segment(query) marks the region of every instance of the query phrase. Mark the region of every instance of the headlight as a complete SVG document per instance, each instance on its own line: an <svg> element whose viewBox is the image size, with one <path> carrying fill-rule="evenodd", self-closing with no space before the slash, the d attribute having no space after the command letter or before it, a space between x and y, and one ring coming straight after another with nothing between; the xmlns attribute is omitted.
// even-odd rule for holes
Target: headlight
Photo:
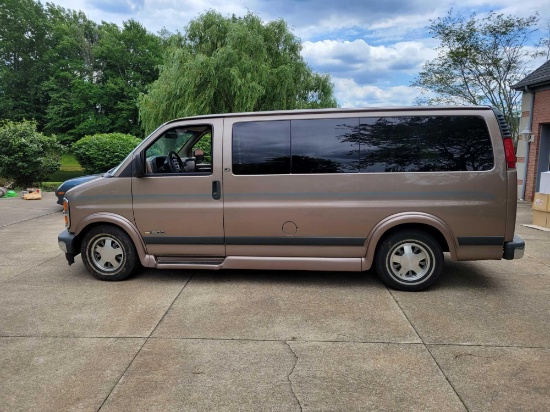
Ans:
<svg viewBox="0 0 550 412"><path fill-rule="evenodd" d="M70 226L70 214L69 203L67 199L64 199L63 202L63 210L64 220L66 228L69 228Z"/></svg>

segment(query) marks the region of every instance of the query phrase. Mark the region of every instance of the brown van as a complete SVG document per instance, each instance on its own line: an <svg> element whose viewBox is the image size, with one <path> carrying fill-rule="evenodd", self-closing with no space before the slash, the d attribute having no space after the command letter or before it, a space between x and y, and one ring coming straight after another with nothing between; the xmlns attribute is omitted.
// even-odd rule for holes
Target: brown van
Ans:
<svg viewBox="0 0 550 412"><path fill-rule="evenodd" d="M67 191L64 203L67 230L59 234L59 244L71 265L79 252L87 269L101 280L122 280L133 274L138 267L181 269L276 269L342 271L364 271L374 267L386 285L400 290L419 291L433 284L442 271L444 251L454 260L511 259L522 257L525 243L514 234L516 211L516 175L514 150L510 131L501 112L490 107L344 109L266 112L202 116L169 121L146 138L119 166L99 178Z"/></svg>

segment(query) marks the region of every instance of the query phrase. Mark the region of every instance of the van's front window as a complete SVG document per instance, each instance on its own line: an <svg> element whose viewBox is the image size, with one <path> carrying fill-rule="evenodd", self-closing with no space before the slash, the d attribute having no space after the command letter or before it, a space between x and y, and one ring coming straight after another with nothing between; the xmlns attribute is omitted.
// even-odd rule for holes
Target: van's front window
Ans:
<svg viewBox="0 0 550 412"><path fill-rule="evenodd" d="M177 127L167 131L156 139L145 151L146 167L146 174L184 173L193 172L211 172L212 125L194 125L185 127Z"/></svg>
<svg viewBox="0 0 550 412"><path fill-rule="evenodd" d="M147 149L146 156L149 157L151 156L166 155L170 152L174 152L179 153L182 147L197 134L193 133L184 129L174 129L167 132L161 137L151 146Z"/></svg>

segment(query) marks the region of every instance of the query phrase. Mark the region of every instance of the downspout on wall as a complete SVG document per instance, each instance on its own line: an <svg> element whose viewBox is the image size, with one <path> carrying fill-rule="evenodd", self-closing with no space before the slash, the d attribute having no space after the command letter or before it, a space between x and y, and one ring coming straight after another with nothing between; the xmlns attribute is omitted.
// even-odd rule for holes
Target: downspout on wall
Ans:
<svg viewBox="0 0 550 412"><path fill-rule="evenodd" d="M525 199L526 186L527 180L528 168L530 145L532 132L531 128L532 126L534 105L535 93L532 89L531 91L528 86L525 86L524 91L531 94L529 109L529 113L528 122L525 130L530 132L526 141L525 167L522 186L521 193L521 200Z"/></svg>

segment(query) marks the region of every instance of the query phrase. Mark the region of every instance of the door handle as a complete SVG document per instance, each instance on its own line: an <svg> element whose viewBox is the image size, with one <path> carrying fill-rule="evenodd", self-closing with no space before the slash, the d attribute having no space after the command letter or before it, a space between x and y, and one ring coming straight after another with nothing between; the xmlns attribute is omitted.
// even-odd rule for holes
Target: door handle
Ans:
<svg viewBox="0 0 550 412"><path fill-rule="evenodd" d="M220 200L221 198L221 185L220 181L213 181L212 184L212 198L215 200Z"/></svg>

